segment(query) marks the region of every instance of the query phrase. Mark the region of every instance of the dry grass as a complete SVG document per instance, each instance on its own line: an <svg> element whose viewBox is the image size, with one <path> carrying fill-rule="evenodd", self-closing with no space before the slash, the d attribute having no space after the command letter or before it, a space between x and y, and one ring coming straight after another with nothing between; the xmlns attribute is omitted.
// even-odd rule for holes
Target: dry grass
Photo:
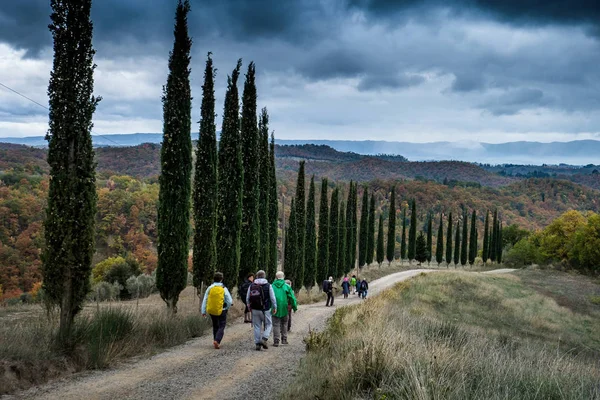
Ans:
<svg viewBox="0 0 600 400"><path fill-rule="evenodd" d="M306 340L309 354L302 366L297 380L285 393L284 398L307 399L357 399L361 398L394 399L600 399L600 332L597 318L573 312L524 284L518 277L439 273L420 276L370 299L358 306L337 309L325 333L311 333Z"/></svg>

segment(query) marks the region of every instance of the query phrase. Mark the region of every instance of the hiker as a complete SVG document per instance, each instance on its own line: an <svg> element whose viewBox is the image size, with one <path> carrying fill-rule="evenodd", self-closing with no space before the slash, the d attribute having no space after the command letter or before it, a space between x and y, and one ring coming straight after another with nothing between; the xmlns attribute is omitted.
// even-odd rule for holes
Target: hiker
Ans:
<svg viewBox="0 0 600 400"><path fill-rule="evenodd" d="M277 304L273 289L266 278L266 274L264 270L260 270L256 273L256 277L250 286L246 298L246 302L252 312L252 321L254 332L254 338L257 352L263 349L268 349L268 339L271 333L272 327L272 314L276 314L277 310ZM264 324L264 331L260 332Z"/></svg>
<svg viewBox="0 0 600 400"><path fill-rule="evenodd" d="M297 310L297 302L292 289L284 280L284 274L281 270L276 273L276 278L272 285L276 300L276 312L273 316L273 329L274 333L273 346L278 348L281 337L281 345L287 345L288 320L289 316L288 309L290 305L294 312Z"/></svg>
<svg viewBox="0 0 600 400"><path fill-rule="evenodd" d="M358 285L358 284L357 280L356 275L352 275L352 277L350 280L350 285L352 288L352 293L353 295L357 293Z"/></svg>
<svg viewBox="0 0 600 400"><path fill-rule="evenodd" d="M288 320L287 329L288 333L291 332L292 318L292 313L291 315L292 309L292 307L290 303L288 301L288 308L287 306L288 312ZM286 279L285 282L287 284L292 288L292 282L288 279Z"/></svg>
<svg viewBox="0 0 600 400"><path fill-rule="evenodd" d="M220 345L223 338L226 324L227 313L228 309L232 306L233 302L230 292L223 284L223 273L219 272L215 272L214 277L214 283L208 287L204 295L204 296L201 308L201 313L203 317L210 315L212 321L213 331L213 345L215 349L220 349Z"/></svg>
<svg viewBox="0 0 600 400"><path fill-rule="evenodd" d="M322 288L323 290L327 295L326 307L327 306L333 306L334 301L333 290L333 278L330 276L328 280L324 280Z"/></svg>
<svg viewBox="0 0 600 400"><path fill-rule="evenodd" d="M360 296L362 299L366 299L368 292L368 283L366 279L363 279L361 283L360 284Z"/></svg>
<svg viewBox="0 0 600 400"><path fill-rule="evenodd" d="M350 285L348 277L346 276L343 281L342 284L343 293L344 299L347 299L350 292Z"/></svg>
<svg viewBox="0 0 600 400"><path fill-rule="evenodd" d="M249 273L246 278L244 282L240 286L238 292L245 307L244 312L244 323L252 323L252 316L250 310L246 301L247 293L251 285L254 280L254 273Z"/></svg>

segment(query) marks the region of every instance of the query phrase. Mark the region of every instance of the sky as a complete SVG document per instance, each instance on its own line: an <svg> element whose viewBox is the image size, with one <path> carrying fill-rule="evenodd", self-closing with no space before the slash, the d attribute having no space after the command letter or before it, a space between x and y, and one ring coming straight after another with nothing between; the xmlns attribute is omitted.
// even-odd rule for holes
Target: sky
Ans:
<svg viewBox="0 0 600 400"><path fill-rule="evenodd" d="M268 107L271 128L279 139L382 140L416 142L453 141L498 143L522 140L547 142L600 138L600 2L592 0L191 0L190 31L193 40L192 59L193 131L197 133L206 53L212 52L216 69L217 130L221 123L226 80L240 57L246 69L250 60L256 63L259 107ZM162 86L166 83L168 54L173 44L173 28L176 0L94 0L92 9L96 55L95 94L104 97L94 116L94 134L133 133L158 133L162 131ZM45 106L47 86L52 63L52 40L48 27L51 10L48 0L1 1L0 6L0 82ZM0 137L41 136L47 131L48 111L0 86Z"/></svg>

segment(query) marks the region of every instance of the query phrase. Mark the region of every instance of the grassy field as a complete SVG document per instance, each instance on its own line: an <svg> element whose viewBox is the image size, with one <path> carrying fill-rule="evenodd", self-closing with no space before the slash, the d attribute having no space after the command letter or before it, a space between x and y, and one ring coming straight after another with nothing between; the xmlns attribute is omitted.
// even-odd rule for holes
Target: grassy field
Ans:
<svg viewBox="0 0 600 400"><path fill-rule="evenodd" d="M600 399L600 305L593 302L600 289L599 284L588 278L553 272L548 285L543 284L545 271L520 271L515 275L493 275L450 273L438 273L419 276L359 305L338 309L324 333L313 333L306 338L309 354L303 363L296 382L285 392L284 398L307 399L358 399L363 398L386 399ZM586 302L584 306L572 308L557 303L556 296L564 296L563 302Z"/></svg>

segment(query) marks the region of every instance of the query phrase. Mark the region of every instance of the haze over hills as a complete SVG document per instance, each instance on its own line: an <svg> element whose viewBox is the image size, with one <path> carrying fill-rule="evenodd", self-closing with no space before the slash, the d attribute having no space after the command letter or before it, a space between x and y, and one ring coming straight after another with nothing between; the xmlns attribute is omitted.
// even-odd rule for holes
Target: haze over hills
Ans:
<svg viewBox="0 0 600 400"><path fill-rule="evenodd" d="M584 165L598 163L600 159L600 141L594 140L584 140L565 142L552 142L548 143L521 141L495 144L470 141L417 143L373 140L360 141L328 140L295 140L277 139L275 143L283 145L298 145L307 144L326 145L342 152L351 152L364 155L387 154L401 155L412 161L429 161L452 160L474 162L485 164L523 164L527 165L558 164ZM161 143L163 134L153 133L136 133L134 134L93 135L94 146L133 146L145 143ZM0 138L0 142L26 145L40 147L45 147L47 143L43 136ZM193 133L193 137L197 137L197 133Z"/></svg>

